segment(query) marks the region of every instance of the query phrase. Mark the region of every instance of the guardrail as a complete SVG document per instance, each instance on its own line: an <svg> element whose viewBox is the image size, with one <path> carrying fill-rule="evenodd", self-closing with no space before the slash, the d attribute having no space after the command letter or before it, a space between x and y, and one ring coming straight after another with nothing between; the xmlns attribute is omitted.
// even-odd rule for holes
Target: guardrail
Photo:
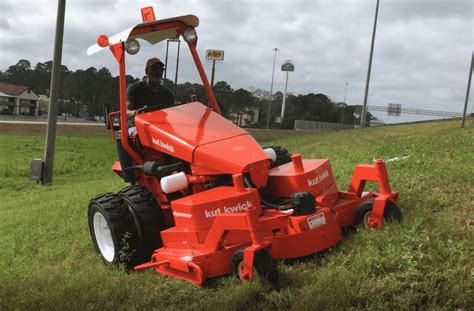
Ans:
<svg viewBox="0 0 474 311"><path fill-rule="evenodd" d="M409 114L424 115L431 116L438 116L452 118L458 118L462 117L462 113L460 112L450 112L444 111L428 110L424 109L406 108L399 108L399 115L400 113ZM368 111L382 111L386 112L390 110L390 108L385 106L381 106L367 105Z"/></svg>
<svg viewBox="0 0 474 311"><path fill-rule="evenodd" d="M294 129L297 130L301 130L322 131L336 131L349 129L353 129L354 127L353 125L325 122L314 121L300 120L295 120Z"/></svg>

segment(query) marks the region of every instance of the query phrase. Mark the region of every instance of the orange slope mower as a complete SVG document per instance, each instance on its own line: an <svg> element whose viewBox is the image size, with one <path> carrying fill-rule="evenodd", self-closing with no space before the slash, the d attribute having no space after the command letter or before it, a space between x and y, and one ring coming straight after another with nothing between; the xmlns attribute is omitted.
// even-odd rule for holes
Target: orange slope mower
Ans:
<svg viewBox="0 0 474 311"><path fill-rule="evenodd" d="M129 186L116 193L101 194L90 201L88 215L90 232L95 248L105 263L124 266L136 270L151 268L160 273L201 285L206 279L233 273L242 281L258 279L278 284L278 275L275 260L301 257L320 252L336 245L341 239L343 229L362 223L368 228L380 229L385 219L401 220L401 213L397 205L398 193L391 190L384 162L380 160L373 164L356 166L348 191L339 191L334 181L332 169L328 159L303 160L299 154L290 155L287 150L277 147L262 148L249 133L223 118L196 51L198 18L192 15L156 20L152 7L142 9L143 22L110 37L100 35L96 44L87 49L90 55L108 47L119 64L120 110L113 112L106 108L106 126L111 130L117 149L119 159L112 168ZM203 83L210 106L205 106L193 96L188 103L159 110L151 102L146 110L134 117L136 132L129 138L126 114L125 51L134 56L139 50L138 38L152 44L180 37L186 42ZM366 181L378 182L380 193L363 192Z"/></svg>

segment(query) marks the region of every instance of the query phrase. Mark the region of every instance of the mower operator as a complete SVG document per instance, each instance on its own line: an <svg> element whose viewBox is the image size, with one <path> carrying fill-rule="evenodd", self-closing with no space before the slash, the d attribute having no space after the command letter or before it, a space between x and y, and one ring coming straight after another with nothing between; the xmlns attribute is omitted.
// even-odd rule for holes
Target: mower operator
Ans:
<svg viewBox="0 0 474 311"><path fill-rule="evenodd" d="M147 77L143 80L129 85L127 89L127 116L132 122L131 126L134 126L133 119L136 113L145 108L151 106L158 106L157 109L167 108L174 105L174 96L169 90L160 84L164 69L164 65L159 58L150 58L146 63L145 72Z"/></svg>

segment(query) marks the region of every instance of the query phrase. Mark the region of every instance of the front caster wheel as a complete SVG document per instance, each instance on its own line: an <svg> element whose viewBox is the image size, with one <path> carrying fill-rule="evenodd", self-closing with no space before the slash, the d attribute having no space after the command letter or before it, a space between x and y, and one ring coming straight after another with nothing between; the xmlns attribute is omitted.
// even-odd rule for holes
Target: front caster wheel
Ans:
<svg viewBox="0 0 474 311"><path fill-rule="evenodd" d="M253 266L253 280L266 282L275 287L279 287L279 277L277 268L274 260L270 256L267 252L261 250L256 252L255 254ZM232 271L236 278L243 282L249 281L242 276L243 264L243 256L244 252L242 249L235 252L232 257L231 262L231 267Z"/></svg>
<svg viewBox="0 0 474 311"><path fill-rule="evenodd" d="M372 212L374 201L370 200L363 203L357 208L355 216L355 225L363 224L366 229L369 229L368 219ZM390 201L387 201L384 210L382 228L386 222L401 222L402 218L402 214L400 209L397 205Z"/></svg>

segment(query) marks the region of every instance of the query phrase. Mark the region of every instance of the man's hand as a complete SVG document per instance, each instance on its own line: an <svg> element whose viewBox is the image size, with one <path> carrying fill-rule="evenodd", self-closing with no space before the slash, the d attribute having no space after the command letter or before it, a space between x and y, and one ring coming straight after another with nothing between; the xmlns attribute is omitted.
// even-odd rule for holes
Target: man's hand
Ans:
<svg viewBox="0 0 474 311"><path fill-rule="evenodd" d="M134 116L138 114L141 114L147 107L148 109L148 105L147 105L143 107L136 110L135 109Z"/></svg>

